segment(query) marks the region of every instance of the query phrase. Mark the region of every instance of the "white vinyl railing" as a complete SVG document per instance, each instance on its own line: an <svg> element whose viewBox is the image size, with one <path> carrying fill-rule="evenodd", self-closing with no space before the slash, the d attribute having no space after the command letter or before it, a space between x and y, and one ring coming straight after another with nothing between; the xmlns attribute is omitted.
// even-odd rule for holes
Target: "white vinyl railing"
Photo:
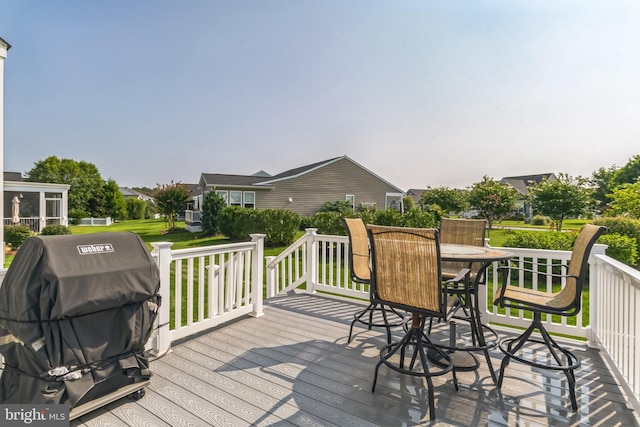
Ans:
<svg viewBox="0 0 640 427"><path fill-rule="evenodd" d="M257 317L262 316L264 244L264 234L253 234L251 242L247 242L177 250L171 250L172 243L160 242L152 243L153 249L152 253L159 266L161 284L160 288L161 304L158 316L156 332L150 341L149 347L155 354L164 354L169 350L171 342L248 314Z"/></svg>
<svg viewBox="0 0 640 427"><path fill-rule="evenodd" d="M635 398L629 398L628 404L640 414L640 272L605 255L595 255L595 273L591 278L590 309L591 331L590 342L596 343L608 360L621 385L625 390L627 395Z"/></svg>

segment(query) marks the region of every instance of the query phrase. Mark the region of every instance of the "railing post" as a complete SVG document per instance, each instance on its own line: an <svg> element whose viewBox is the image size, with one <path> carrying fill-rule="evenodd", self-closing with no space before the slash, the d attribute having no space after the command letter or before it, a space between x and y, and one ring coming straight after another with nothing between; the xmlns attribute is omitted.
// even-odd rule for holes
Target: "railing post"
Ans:
<svg viewBox="0 0 640 427"><path fill-rule="evenodd" d="M317 244L317 228L307 228L305 236L307 253L306 254L307 269L306 274L306 293L315 293L315 280L317 277L318 255Z"/></svg>
<svg viewBox="0 0 640 427"><path fill-rule="evenodd" d="M251 240L256 244L253 250L252 263L252 295L253 309L251 316L256 317L260 317L264 315L263 308L263 277L264 255L264 244L265 234L251 234Z"/></svg>
<svg viewBox="0 0 640 427"><path fill-rule="evenodd" d="M155 259L159 269L160 279L160 288L159 292L161 299L161 303L157 319L157 326L158 330L153 350L156 356L160 356L170 351L171 346L170 327L170 267L172 259L171 248L174 242L151 242L153 248L152 255Z"/></svg>
<svg viewBox="0 0 640 427"><path fill-rule="evenodd" d="M599 327L598 323L597 304L600 303L600 294L602 289L599 285L599 281L598 279L600 267L595 259L595 255L605 255L608 245L600 244L594 244L589 259L589 315L589 324L586 329L587 343L587 347L599 348L598 339L597 339Z"/></svg>
<svg viewBox="0 0 640 427"><path fill-rule="evenodd" d="M266 287L267 292L266 297L267 299L272 297L276 295L276 284L275 267L271 266L272 261L277 257L275 256L265 256L266 263L265 261Z"/></svg>

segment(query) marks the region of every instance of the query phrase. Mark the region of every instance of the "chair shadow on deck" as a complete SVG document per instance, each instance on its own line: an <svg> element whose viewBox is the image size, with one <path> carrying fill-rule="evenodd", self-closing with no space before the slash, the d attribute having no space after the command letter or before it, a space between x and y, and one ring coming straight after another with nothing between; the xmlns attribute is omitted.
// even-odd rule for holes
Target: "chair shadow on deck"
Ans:
<svg viewBox="0 0 640 427"><path fill-rule="evenodd" d="M359 338L348 344L347 329L344 336L335 341L311 340L300 343L250 350L266 359L261 372L274 374L272 369L279 364L296 364L304 366L297 376L285 378L292 386L289 396L302 411L307 411L304 402L298 402L298 396L306 394L305 387L300 382L317 381L319 377L327 376L328 380L342 382L345 392L327 390L327 394L337 393L341 398L357 400L358 405L368 406L376 410L383 409L394 417L425 425L441 422L457 425L492 425L496 424L515 425L522 423L538 423L542 425L557 425L559 419L566 421L568 425L578 425L585 413L575 412L565 405L563 377L534 369L506 378L502 390L496 388L487 369L458 373L460 390L455 392L451 384L451 378L444 378L435 384L437 414L435 422L429 421L426 385L420 377L409 377L387 370L381 370L377 393L370 393L371 376L379 356L379 349L387 342L384 333L365 330L358 334ZM273 300L269 303L298 313L328 321L349 324L355 303L345 300L323 295L300 296ZM331 305L337 312L346 313L343 319L327 314L326 304ZM435 332L448 333L447 324L434 325ZM502 354L495 348L491 353L495 363L499 361ZM234 370L233 362L223 370ZM273 358L274 353L280 355L278 360ZM401 333L399 329L395 334L397 339ZM504 336L517 333L502 332Z"/></svg>

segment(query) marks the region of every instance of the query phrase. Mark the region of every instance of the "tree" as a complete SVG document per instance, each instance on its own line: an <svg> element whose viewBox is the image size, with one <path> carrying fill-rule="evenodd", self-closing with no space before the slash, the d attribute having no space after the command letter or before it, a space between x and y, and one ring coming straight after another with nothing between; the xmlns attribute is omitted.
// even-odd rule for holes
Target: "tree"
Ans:
<svg viewBox="0 0 640 427"><path fill-rule="evenodd" d="M126 202L115 180L111 179L108 179L103 188L103 192L105 197L105 214L115 219L122 219L127 217L128 211Z"/></svg>
<svg viewBox="0 0 640 427"><path fill-rule="evenodd" d="M612 178L612 189L618 186L625 184L630 184L635 183L640 176L640 154L631 158L628 163L619 169L615 172Z"/></svg>
<svg viewBox="0 0 640 427"><path fill-rule="evenodd" d="M529 187L528 197L533 209L543 215L547 216L553 220L557 231L561 231L564 219L581 215L593 204L592 194L592 190L587 187L588 180L579 176L574 178L566 174L560 173L557 180L551 180L545 179L540 182Z"/></svg>
<svg viewBox="0 0 640 427"><path fill-rule="evenodd" d="M605 211L611 201L610 195L615 185L613 181L613 177L618 168L614 165L609 168L602 167L593 173L590 182L593 189L592 197L595 199L595 209L601 213Z"/></svg>
<svg viewBox="0 0 640 427"><path fill-rule="evenodd" d="M78 161L71 159L60 159L55 156L51 156L35 163L33 168L29 171L27 180L33 182L69 184L68 201L69 210L79 210L87 212L90 216L102 216L104 209L103 189L104 181L95 165L84 161Z"/></svg>
<svg viewBox="0 0 640 427"><path fill-rule="evenodd" d="M420 204L423 210L430 210L433 205L437 205L439 207L447 214L451 212L459 212L464 210L468 207L467 192L461 189L453 189L442 186L441 187L435 188L428 187L421 195Z"/></svg>
<svg viewBox="0 0 640 427"><path fill-rule="evenodd" d="M176 183L172 182L169 184L157 185L153 192L153 196L156 200L156 204L159 212L164 216L169 230L174 230L178 214L185 209L186 203L192 198L191 193L188 187L180 182Z"/></svg>
<svg viewBox="0 0 640 427"><path fill-rule="evenodd" d="M617 188L610 194L611 200L610 208L606 212L609 214L614 215L629 216L635 219L640 219L640 180L639 180L632 184L624 184Z"/></svg>
<svg viewBox="0 0 640 427"><path fill-rule="evenodd" d="M500 220L507 214L513 211L519 194L514 188L507 184L501 184L485 175L481 181L472 185L468 193L468 201L471 207L478 210L481 216L487 220L490 230L495 220Z"/></svg>
<svg viewBox="0 0 640 427"><path fill-rule="evenodd" d="M203 201L201 217L202 228L206 235L216 235L219 231L219 219L221 211L227 206L224 199L213 191L209 191L204 197Z"/></svg>

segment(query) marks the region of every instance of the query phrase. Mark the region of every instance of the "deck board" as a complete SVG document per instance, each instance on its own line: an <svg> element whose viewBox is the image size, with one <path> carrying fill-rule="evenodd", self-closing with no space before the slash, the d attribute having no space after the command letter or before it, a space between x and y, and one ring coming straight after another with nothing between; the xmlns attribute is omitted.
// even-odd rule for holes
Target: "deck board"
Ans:
<svg viewBox="0 0 640 427"><path fill-rule="evenodd" d="M509 365L502 389L495 389L483 356L478 371L458 372L459 392L454 391L451 373L435 378L436 421L429 423L427 396L422 379L399 374L382 366L375 394L371 390L374 368L386 338L381 330L368 330L356 324L353 341L346 343L353 314L363 304L346 299L318 295L296 294L265 301L265 315L259 318L248 317L173 344L172 352L150 363L153 377L144 397L137 402L125 397L71 422L72 426L247 426L251 425L302 426L392 426L400 425L559 426L600 425L638 426L638 421L624 403L624 397L597 350L578 345L576 351L583 363L576 373L579 410L571 412L564 374L540 370L514 362ZM495 348L490 354L495 370L499 369L502 354Z"/></svg>

